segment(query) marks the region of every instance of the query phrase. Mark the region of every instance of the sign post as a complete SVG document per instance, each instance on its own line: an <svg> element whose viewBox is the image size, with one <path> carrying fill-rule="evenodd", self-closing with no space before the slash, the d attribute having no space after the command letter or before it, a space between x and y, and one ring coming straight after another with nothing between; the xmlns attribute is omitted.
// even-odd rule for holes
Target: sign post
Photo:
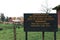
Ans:
<svg viewBox="0 0 60 40"><path fill-rule="evenodd" d="M54 40L56 40L56 32L54 32Z"/></svg>
<svg viewBox="0 0 60 40"><path fill-rule="evenodd" d="M26 36L25 34L26 39L24 40L28 40L28 32L25 32Z"/></svg>
<svg viewBox="0 0 60 40"><path fill-rule="evenodd" d="M37 32L41 31L42 33L42 40L44 40L44 32L54 32L54 38L55 36L54 40L56 40L55 37L56 39L56 35L55 35L58 30L58 25L57 18L57 14L56 13L48 14L45 13L39 14L38 13L32 14L33 13L29 14L25 13L24 16L24 31L27 32Z"/></svg>
<svg viewBox="0 0 60 40"><path fill-rule="evenodd" d="M42 32L42 40L44 40L44 32Z"/></svg>

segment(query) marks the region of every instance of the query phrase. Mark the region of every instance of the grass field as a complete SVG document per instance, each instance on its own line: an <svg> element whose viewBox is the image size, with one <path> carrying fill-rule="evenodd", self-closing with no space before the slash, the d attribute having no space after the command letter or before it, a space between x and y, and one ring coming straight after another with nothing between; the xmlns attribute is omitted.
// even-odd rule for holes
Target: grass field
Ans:
<svg viewBox="0 0 60 40"><path fill-rule="evenodd" d="M2 30L0 30L0 40L14 40L14 36L13 33L14 35L13 30L13 25L11 24L6 25L8 24L0 24L0 27L4 29ZM42 40L42 32L28 32L28 40ZM24 28L22 27L18 28L16 28L16 34L17 36L16 35L17 40L25 40L25 35ZM52 32L45 32L45 40L53 40L54 38L53 34L55 33ZM60 31L58 31L56 35L57 35L57 40L60 40ZM60 29L59 28L59 30L60 30Z"/></svg>

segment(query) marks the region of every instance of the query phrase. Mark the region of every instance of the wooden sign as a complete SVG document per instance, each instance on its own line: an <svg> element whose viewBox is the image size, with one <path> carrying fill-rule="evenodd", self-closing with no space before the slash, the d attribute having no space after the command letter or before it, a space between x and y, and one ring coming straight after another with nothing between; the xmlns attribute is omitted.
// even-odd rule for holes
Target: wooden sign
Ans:
<svg viewBox="0 0 60 40"><path fill-rule="evenodd" d="M24 17L24 31L28 32L29 31L40 31L49 32L53 32L58 30L58 25L57 27L58 23L57 18L57 14L54 13L50 14L44 14L46 13L38 14L39 13L31 14L33 13L29 14L30 13L26 14L25 12Z"/></svg>

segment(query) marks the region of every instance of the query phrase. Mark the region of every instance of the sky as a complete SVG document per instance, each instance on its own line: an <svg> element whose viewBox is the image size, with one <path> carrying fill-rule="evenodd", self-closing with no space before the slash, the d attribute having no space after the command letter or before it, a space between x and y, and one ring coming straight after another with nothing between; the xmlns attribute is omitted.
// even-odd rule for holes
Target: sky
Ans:
<svg viewBox="0 0 60 40"><path fill-rule="evenodd" d="M41 5L46 5L45 2L46 4L46 0L0 0L0 14L3 13L4 13L5 16L12 17L19 17L23 16L24 13L41 13L42 7ZM60 4L60 0L48 0L48 7L54 8L56 6ZM50 11L55 13L57 11Z"/></svg>

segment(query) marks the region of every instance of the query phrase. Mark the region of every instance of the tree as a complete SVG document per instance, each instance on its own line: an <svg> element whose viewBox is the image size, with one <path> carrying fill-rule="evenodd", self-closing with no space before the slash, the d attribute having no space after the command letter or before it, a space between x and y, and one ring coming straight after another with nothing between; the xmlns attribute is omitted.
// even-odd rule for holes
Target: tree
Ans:
<svg viewBox="0 0 60 40"><path fill-rule="evenodd" d="M4 22L5 21L5 17L3 13L1 13L1 21Z"/></svg>
<svg viewBox="0 0 60 40"><path fill-rule="evenodd" d="M51 6L48 4L48 0L45 0L45 4L42 4L41 7L42 7L41 11L46 13L50 13L52 8L48 6Z"/></svg>
<svg viewBox="0 0 60 40"><path fill-rule="evenodd" d="M8 16L5 20L7 23L9 20Z"/></svg>

